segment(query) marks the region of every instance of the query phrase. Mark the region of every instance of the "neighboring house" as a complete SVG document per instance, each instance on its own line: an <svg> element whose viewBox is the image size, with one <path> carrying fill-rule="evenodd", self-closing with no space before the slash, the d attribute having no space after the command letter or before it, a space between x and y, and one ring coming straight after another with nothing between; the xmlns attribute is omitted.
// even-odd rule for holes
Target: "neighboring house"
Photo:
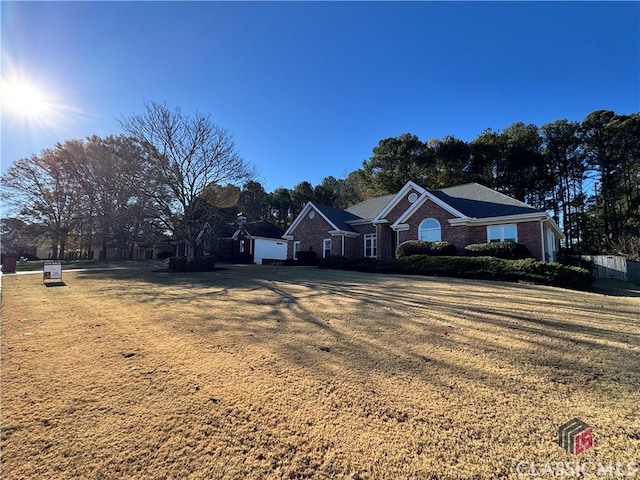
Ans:
<svg viewBox="0 0 640 480"><path fill-rule="evenodd" d="M548 213L476 183L472 183L438 190L428 190L410 181L397 194L371 198L344 210L333 208L312 202L308 202L282 237L288 241L288 258L296 258L299 250L314 250L320 259L332 255L385 259L394 257L396 246L407 240L447 241L454 244L461 253L466 245L498 241L514 241L524 244L538 260L555 261L560 241L564 236Z"/></svg>
<svg viewBox="0 0 640 480"><path fill-rule="evenodd" d="M207 222L200 231L197 236L195 242L195 247L197 256L204 256L215 255L219 258L229 258L232 253L232 242L231 238L237 228L233 225L219 224L214 228ZM190 247L185 241L181 240L172 243L175 247L175 255L180 256L189 256Z"/></svg>
<svg viewBox="0 0 640 480"><path fill-rule="evenodd" d="M233 235L233 256L237 258L246 257L251 263L262 264L264 259L271 260L285 260L287 257L287 242L282 239L284 230L276 225L263 221L242 223Z"/></svg>

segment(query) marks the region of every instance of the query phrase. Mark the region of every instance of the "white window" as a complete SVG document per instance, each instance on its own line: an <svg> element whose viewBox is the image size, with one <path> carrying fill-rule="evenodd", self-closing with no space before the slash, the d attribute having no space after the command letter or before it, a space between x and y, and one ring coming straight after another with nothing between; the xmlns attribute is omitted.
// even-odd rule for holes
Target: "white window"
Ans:
<svg viewBox="0 0 640 480"><path fill-rule="evenodd" d="M517 233L517 224L511 224L509 225L503 225L487 226L487 235L489 243L498 242L518 242Z"/></svg>
<svg viewBox="0 0 640 480"><path fill-rule="evenodd" d="M239 253L244 253L245 249L245 240L240 240L239 245Z"/></svg>
<svg viewBox="0 0 640 480"><path fill-rule="evenodd" d="M323 243L322 247L323 251L323 258L328 258L331 254L331 239L323 239Z"/></svg>
<svg viewBox="0 0 640 480"><path fill-rule="evenodd" d="M293 245L293 259L296 259L297 261L298 253L301 249L301 242L299 241L295 241Z"/></svg>
<svg viewBox="0 0 640 480"><path fill-rule="evenodd" d="M377 258L377 239L376 234L364 234L364 257L370 257Z"/></svg>
<svg viewBox="0 0 640 480"><path fill-rule="evenodd" d="M441 241L441 227L439 222L433 218L429 218L422 221L419 226L418 236L418 240L438 242Z"/></svg>

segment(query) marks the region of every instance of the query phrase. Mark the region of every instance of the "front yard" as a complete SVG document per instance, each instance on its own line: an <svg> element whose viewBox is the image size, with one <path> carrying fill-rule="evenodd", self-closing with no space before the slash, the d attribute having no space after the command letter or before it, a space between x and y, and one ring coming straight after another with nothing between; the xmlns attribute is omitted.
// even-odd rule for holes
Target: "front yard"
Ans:
<svg viewBox="0 0 640 480"><path fill-rule="evenodd" d="M530 465L561 462L589 462L590 468L618 463L626 474L640 456L640 298L611 296L530 285L354 273L302 267L235 266L209 273L175 274L148 271L142 263L137 268L63 273L64 286L43 286L41 274L2 277L1 400L2 414L2 477L16 479L101 478L286 479L304 478L419 479L523 478L534 476ZM578 457L568 453L555 443L558 426L577 416L593 428L595 446Z"/></svg>

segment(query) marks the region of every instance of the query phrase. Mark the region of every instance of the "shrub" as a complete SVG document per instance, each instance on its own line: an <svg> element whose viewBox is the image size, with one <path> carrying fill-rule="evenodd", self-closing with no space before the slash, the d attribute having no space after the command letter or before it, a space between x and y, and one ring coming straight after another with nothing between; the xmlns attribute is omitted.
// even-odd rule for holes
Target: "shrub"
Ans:
<svg viewBox="0 0 640 480"><path fill-rule="evenodd" d="M169 270L174 271L186 271L187 257L185 256L172 256L165 259L165 264Z"/></svg>
<svg viewBox="0 0 640 480"><path fill-rule="evenodd" d="M215 267L215 257L211 256L199 257L189 261L188 261L186 256L171 256L164 261L169 270L178 272L199 271L212 271Z"/></svg>
<svg viewBox="0 0 640 480"><path fill-rule="evenodd" d="M215 268L216 260L215 256L204 256L202 257L198 257L191 261L187 263L188 271L198 271L200 272L205 271L213 271Z"/></svg>
<svg viewBox="0 0 640 480"><path fill-rule="evenodd" d="M520 259L531 258L532 254L526 246L520 243L512 242L493 242L491 243L486 243L474 244L466 246L464 250L464 254L469 257L486 256L504 259Z"/></svg>
<svg viewBox="0 0 640 480"><path fill-rule="evenodd" d="M297 260L299 265L308 266L313 266L318 264L316 252L311 250L301 250L303 251L298 251L297 256Z"/></svg>
<svg viewBox="0 0 640 480"><path fill-rule="evenodd" d="M545 263L529 259L517 260L512 262L512 269L521 279L556 286L585 290L591 286L595 279L588 269L572 266L566 266L559 263Z"/></svg>
<svg viewBox="0 0 640 480"><path fill-rule="evenodd" d="M399 258L414 255L449 256L456 255L457 250L454 244L444 241L436 242L416 240L402 242L396 249L396 257Z"/></svg>
<svg viewBox="0 0 640 480"><path fill-rule="evenodd" d="M173 256L173 252L169 251L161 251L163 252L158 252L157 257L157 259L166 259L172 256Z"/></svg>
<svg viewBox="0 0 640 480"><path fill-rule="evenodd" d="M402 273L416 275L428 275L461 278L496 280L506 279L505 277L507 268L505 260L492 257L477 257L473 258L457 257L434 257L423 255L414 255L416 256L405 257L398 260L398 273Z"/></svg>
<svg viewBox="0 0 640 480"><path fill-rule="evenodd" d="M352 270L370 273L390 273L412 275L421 275L490 280L513 281L523 281L562 287L584 290L588 289L595 279L587 270L576 267L568 267L555 263L544 263L532 259L510 260L493 257L474 257L446 256L436 257L428 255L413 255L393 260L385 260L381 261L368 258L359 258L353 259L332 256L322 260L319 264L321 268Z"/></svg>

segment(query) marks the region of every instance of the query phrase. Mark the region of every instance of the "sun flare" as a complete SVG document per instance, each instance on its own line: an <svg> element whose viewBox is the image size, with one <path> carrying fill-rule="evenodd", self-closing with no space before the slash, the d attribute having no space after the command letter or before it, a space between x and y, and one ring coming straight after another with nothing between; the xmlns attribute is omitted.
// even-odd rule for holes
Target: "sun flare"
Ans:
<svg viewBox="0 0 640 480"><path fill-rule="evenodd" d="M49 108L49 101L43 92L37 87L27 82L22 81L20 82L2 79L1 93L2 105L17 114L29 117L40 117L46 115Z"/></svg>

